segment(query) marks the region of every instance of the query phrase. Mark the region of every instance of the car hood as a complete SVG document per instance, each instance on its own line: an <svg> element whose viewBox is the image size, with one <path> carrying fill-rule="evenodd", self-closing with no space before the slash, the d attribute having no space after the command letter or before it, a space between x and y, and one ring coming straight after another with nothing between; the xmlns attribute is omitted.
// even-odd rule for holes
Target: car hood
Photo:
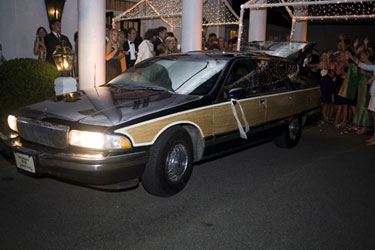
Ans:
<svg viewBox="0 0 375 250"><path fill-rule="evenodd" d="M168 91L149 89L141 89L119 88L102 86L100 87L92 88L57 96L45 101L30 105L17 112L17 115L39 120L46 119L56 119L90 125L109 126L114 126L158 112L164 111L178 106L196 101L202 98L201 96L193 96L177 94Z"/></svg>

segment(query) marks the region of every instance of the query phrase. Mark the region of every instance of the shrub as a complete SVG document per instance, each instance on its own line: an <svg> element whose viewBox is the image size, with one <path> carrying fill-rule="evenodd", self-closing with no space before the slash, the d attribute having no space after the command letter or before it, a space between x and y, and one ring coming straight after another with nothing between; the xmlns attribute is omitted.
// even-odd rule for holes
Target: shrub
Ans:
<svg viewBox="0 0 375 250"><path fill-rule="evenodd" d="M1 65L0 66L0 125L0 132L7 128L6 119L8 114L20 107L32 104L43 100L54 95L54 80L59 76L59 72L57 71L56 67L46 62L34 59L21 58L23 59L16 59L8 61Z"/></svg>

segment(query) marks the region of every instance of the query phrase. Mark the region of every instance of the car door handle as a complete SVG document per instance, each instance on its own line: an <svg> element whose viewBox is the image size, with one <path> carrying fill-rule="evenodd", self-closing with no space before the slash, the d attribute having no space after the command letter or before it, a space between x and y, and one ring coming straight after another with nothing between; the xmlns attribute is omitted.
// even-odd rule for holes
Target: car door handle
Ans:
<svg viewBox="0 0 375 250"><path fill-rule="evenodd" d="M292 96L288 96L288 99L291 100L294 98Z"/></svg>
<svg viewBox="0 0 375 250"><path fill-rule="evenodd" d="M265 100L261 100L258 102L262 105L266 104L265 103Z"/></svg>

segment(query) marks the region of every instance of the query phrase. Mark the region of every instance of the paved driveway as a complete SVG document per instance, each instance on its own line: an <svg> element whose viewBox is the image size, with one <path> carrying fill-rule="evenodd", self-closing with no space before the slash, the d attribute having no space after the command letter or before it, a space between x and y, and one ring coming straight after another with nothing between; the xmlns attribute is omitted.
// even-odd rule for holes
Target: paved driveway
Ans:
<svg viewBox="0 0 375 250"><path fill-rule="evenodd" d="M375 249L374 209L375 147L365 147L364 140L368 137L351 134L340 134L339 130L326 126L305 128L300 144L296 148L289 150L278 149L271 142L195 166L191 180L183 192L171 198L160 198L149 195L142 187L124 192L105 192L61 182L51 178L36 179L18 173L13 165L0 158L0 250L87 249L93 250L128 249L268 249L300 250L305 249Z"/></svg>

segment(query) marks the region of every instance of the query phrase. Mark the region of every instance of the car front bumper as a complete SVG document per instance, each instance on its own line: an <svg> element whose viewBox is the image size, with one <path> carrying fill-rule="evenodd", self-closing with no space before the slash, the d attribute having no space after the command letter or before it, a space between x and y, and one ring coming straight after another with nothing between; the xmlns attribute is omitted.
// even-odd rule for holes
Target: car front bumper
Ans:
<svg viewBox="0 0 375 250"><path fill-rule="evenodd" d="M140 178L141 177L148 159L149 153L148 151L140 151L118 155L104 155L96 158L92 155L71 153L55 152L44 152L40 150L31 149L31 147L27 147L17 142L17 139L12 139L7 141L8 146L10 146L13 152L32 157L32 160L35 167L35 175L39 175L48 174L60 178L82 184L99 186L104 185L110 185Z"/></svg>

